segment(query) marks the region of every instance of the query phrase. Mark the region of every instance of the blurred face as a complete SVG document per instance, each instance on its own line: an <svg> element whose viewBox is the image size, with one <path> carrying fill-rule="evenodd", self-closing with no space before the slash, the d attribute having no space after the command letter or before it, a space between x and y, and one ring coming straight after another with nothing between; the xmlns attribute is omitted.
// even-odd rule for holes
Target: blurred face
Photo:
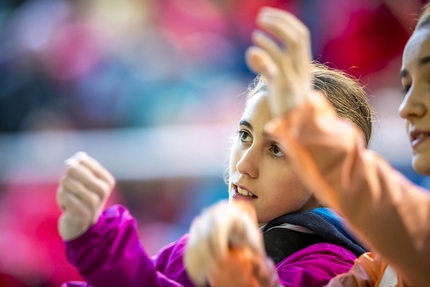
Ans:
<svg viewBox="0 0 430 287"><path fill-rule="evenodd" d="M405 89L406 93L405 97L399 109L400 116L405 119L406 131L410 139L412 150L412 164L414 169L419 173L425 175L430 175L430 28L427 26L415 31L409 40L405 48L403 55L403 60L401 72L401 76L402 84Z"/></svg>
<svg viewBox="0 0 430 287"><path fill-rule="evenodd" d="M262 225L279 216L296 211L302 211L309 210L318 206L317 202L301 183L294 172L289 160L274 140L264 133L264 125L271 120L271 116L265 93L261 92L252 96L239 123L238 133L230 153L229 197L230 201L239 200L245 200L255 207L259 223Z"/></svg>

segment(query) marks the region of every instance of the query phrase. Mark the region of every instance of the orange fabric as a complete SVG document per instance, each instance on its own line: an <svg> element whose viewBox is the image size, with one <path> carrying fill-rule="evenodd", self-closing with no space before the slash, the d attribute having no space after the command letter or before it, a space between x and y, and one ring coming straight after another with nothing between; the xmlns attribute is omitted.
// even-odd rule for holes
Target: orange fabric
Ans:
<svg viewBox="0 0 430 287"><path fill-rule="evenodd" d="M392 273L387 269L389 265L388 261L382 257L373 253L369 252L360 256L355 262L354 266L347 273L339 275L332 279L326 287L368 287L366 286L384 287L388 286L393 287L406 287L396 273ZM387 285L387 280L397 283L392 285Z"/></svg>
<svg viewBox="0 0 430 287"><path fill-rule="evenodd" d="M320 199L347 219L357 236L388 260L395 269L406 278L410 286L430 286L430 194L425 190L413 184L381 157L365 148L363 136L358 128L349 122L338 117L330 104L320 92L313 91L304 102L283 117L274 119L266 127L268 133L272 135L283 148L284 152L289 156L299 176L306 186Z"/></svg>

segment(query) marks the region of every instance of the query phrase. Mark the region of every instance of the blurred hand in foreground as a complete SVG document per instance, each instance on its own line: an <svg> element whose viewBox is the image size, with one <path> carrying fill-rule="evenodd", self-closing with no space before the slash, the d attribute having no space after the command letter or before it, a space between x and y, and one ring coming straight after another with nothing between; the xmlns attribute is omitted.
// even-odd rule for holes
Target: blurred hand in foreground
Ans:
<svg viewBox="0 0 430 287"><path fill-rule="evenodd" d="M264 31L259 30L253 31L252 40L255 45L247 49L246 56L247 63L250 69L257 73L261 74L266 78L270 105L273 118L281 116L293 108L307 96L312 87L310 71L309 65L312 59L310 41L310 33L308 29L302 22L289 12L275 8L263 7L257 17L257 26ZM270 37L269 34L275 38Z"/></svg>
<svg viewBox="0 0 430 287"><path fill-rule="evenodd" d="M273 263L265 254L262 236L259 230L255 211L253 207L243 202L232 202L222 201L205 211L192 222L189 240L185 254L184 260L188 275L195 284L200 285L208 283L213 287L229 286L242 287L275 287L279 286L278 277Z"/></svg>

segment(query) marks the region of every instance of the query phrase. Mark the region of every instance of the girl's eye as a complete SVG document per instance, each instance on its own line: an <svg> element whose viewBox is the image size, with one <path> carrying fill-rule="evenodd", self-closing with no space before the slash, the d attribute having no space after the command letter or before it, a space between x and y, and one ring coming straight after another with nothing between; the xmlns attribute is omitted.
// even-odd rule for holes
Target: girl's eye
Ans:
<svg viewBox="0 0 430 287"><path fill-rule="evenodd" d="M239 130L238 133L238 137L241 142L250 142L252 140L251 136L249 132L245 130Z"/></svg>
<svg viewBox="0 0 430 287"><path fill-rule="evenodd" d="M271 144L270 150L274 156L279 157L285 156L284 155L284 153L278 145L274 144L272 146Z"/></svg>

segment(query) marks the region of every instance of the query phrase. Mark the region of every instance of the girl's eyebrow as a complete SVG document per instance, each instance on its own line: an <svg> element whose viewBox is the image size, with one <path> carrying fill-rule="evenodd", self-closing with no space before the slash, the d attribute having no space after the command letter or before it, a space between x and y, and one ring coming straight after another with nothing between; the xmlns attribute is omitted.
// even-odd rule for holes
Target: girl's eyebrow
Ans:
<svg viewBox="0 0 430 287"><path fill-rule="evenodd" d="M247 127L252 131L253 131L253 127L252 126L249 122L245 120L241 120L239 123L239 125L243 125ZM263 129L262 134L262 136L266 138L271 138Z"/></svg>
<svg viewBox="0 0 430 287"><path fill-rule="evenodd" d="M243 125L247 127L251 130L253 130L253 127L252 126L248 121L244 120L240 120L239 125Z"/></svg>
<svg viewBox="0 0 430 287"><path fill-rule="evenodd" d="M429 63L430 61L430 55L426 55L428 56L421 57L419 60L419 66L423 66Z"/></svg>
<svg viewBox="0 0 430 287"><path fill-rule="evenodd" d="M430 64L430 55L426 55L428 56L421 57L418 61L418 66L421 67L427 65L429 62ZM402 69L400 72L400 78L406 77L409 74L407 70L406 69Z"/></svg>

